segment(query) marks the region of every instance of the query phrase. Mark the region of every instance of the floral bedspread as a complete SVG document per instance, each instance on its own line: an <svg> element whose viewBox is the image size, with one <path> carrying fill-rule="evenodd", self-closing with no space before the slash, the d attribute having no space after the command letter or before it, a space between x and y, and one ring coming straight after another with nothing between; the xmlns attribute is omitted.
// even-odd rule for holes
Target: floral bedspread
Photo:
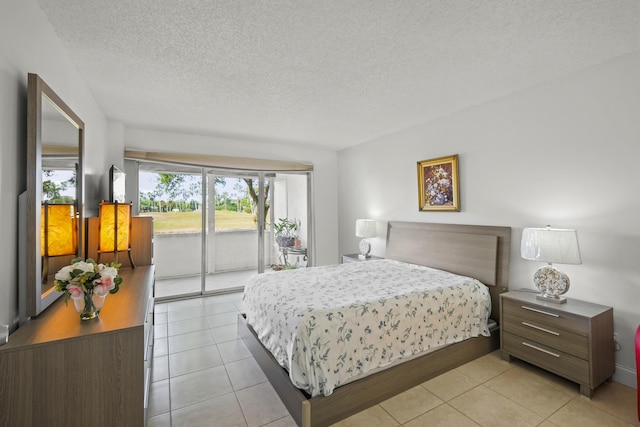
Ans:
<svg viewBox="0 0 640 427"><path fill-rule="evenodd" d="M252 326L265 346L288 372L294 385L312 395L330 395L334 388L366 373L420 353L480 335L489 336L487 322L491 309L491 301L487 287L474 279L426 267L390 260L373 260L365 262L342 264L266 273L254 276L245 283L244 301L248 323Z"/></svg>

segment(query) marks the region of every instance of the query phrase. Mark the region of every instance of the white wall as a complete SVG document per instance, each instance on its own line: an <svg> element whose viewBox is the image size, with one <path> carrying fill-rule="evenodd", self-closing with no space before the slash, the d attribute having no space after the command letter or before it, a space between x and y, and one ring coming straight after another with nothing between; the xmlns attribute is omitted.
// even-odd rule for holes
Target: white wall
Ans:
<svg viewBox="0 0 640 427"><path fill-rule="evenodd" d="M197 153L213 153L231 156L311 161L316 165L315 198L317 202L316 216L321 219L317 227L316 262L320 264L335 262L337 251L337 157L336 152L293 147L286 145L218 138L198 137L192 135L126 130L122 124L107 120L94 99L79 71L35 0L0 1L0 196L5 203L0 203L0 220L3 225L0 229L0 270L3 274L0 284L0 324L17 325L18 311L17 198L26 188L26 111L27 73L37 73L76 113L85 123L85 216L97 216L100 200L108 198L108 169L113 163L122 168L124 147Z"/></svg>
<svg viewBox="0 0 640 427"><path fill-rule="evenodd" d="M97 202L107 194L102 192L104 168L103 160L106 149L105 138L106 120L89 91L87 86L55 32L34 0L0 1L0 198L3 202L0 206L0 242L0 269L2 276L0 283L0 324L16 325L18 310L17 198L20 193L26 190L26 123L27 73L37 73L56 92L86 124L86 146L88 154L85 158L87 176L85 190L86 211L90 214L94 209L97 213Z"/></svg>
<svg viewBox="0 0 640 427"><path fill-rule="evenodd" d="M374 239L372 254L383 256L386 220L395 220L512 226L510 289L533 288L532 276L539 263L522 260L518 251L523 227L552 225L577 229L583 264L560 266L572 279L568 296L614 307L614 320L622 350L616 353L616 379L635 388L633 336L640 321L640 194L636 188L640 178L640 54L634 54L424 124L339 152L339 232L341 253L356 253L359 239L354 236L355 219L363 217L378 218L378 238ZM458 153L459 157L462 212L419 212L417 203L417 161Z"/></svg>
<svg viewBox="0 0 640 427"><path fill-rule="evenodd" d="M315 219L315 265L336 263L338 250L337 233L338 228L337 211L337 153L333 151L268 142L251 141L217 137L126 128L124 134L125 148L149 151L191 153L215 155L301 162L310 162L314 164L313 212Z"/></svg>

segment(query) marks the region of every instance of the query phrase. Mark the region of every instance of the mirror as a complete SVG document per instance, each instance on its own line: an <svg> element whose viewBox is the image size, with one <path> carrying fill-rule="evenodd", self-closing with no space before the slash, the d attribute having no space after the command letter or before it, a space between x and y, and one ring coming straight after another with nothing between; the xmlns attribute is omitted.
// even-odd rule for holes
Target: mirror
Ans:
<svg viewBox="0 0 640 427"><path fill-rule="evenodd" d="M61 295L53 287L54 274L77 257L83 257L83 231L84 123L37 74L28 74L27 152L27 184L25 216L26 223L25 262L26 275L25 292L26 316L30 317L38 315ZM58 233L53 229L56 217L62 216L64 231ZM56 244L61 239L64 244Z"/></svg>
<svg viewBox="0 0 640 427"><path fill-rule="evenodd" d="M126 195L126 173L117 168L115 165L112 165L110 169L109 191L110 197L110 202L125 203Z"/></svg>

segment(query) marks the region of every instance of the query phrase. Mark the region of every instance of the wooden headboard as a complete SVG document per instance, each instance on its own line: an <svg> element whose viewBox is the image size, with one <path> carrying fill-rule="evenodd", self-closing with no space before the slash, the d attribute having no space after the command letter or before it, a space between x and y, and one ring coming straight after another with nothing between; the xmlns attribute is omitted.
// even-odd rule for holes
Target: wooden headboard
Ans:
<svg viewBox="0 0 640 427"><path fill-rule="evenodd" d="M511 227L468 225L388 221L385 258L427 266L478 279L488 286L492 301L492 319L499 321L499 294L508 291Z"/></svg>

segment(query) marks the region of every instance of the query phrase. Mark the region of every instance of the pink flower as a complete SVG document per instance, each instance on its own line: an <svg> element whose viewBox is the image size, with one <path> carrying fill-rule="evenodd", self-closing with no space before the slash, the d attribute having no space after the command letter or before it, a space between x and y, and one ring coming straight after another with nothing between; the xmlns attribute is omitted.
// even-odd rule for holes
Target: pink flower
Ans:
<svg viewBox="0 0 640 427"><path fill-rule="evenodd" d="M67 284L66 288L69 292L72 299L78 299L83 297L84 295L84 291L83 287L77 285L71 284Z"/></svg>
<svg viewBox="0 0 640 427"><path fill-rule="evenodd" d="M115 288L115 283L110 276L104 276L100 278L93 281L94 287L94 292L100 295L105 294L109 291Z"/></svg>
<svg viewBox="0 0 640 427"><path fill-rule="evenodd" d="M106 287L109 290L111 290L115 288L115 282L114 282L112 277L110 276L106 276L101 279L102 285Z"/></svg>

